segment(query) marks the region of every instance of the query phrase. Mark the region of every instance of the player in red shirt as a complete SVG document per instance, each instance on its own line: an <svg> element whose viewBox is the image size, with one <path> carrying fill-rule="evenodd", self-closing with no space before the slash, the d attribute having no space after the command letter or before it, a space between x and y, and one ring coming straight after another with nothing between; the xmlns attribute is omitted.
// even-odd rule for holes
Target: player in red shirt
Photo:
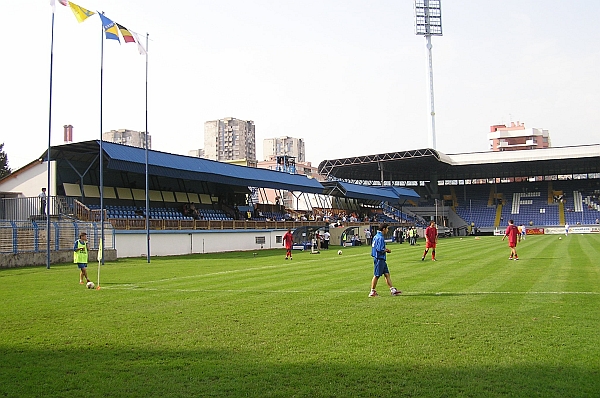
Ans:
<svg viewBox="0 0 600 398"><path fill-rule="evenodd" d="M286 255L285 259L286 261L289 257L290 261L292 258L293 236L291 232L291 229L288 228L287 232L284 234L282 239L283 241L283 245L285 246L286 250Z"/></svg>
<svg viewBox="0 0 600 398"><path fill-rule="evenodd" d="M518 229L518 227L514 225L514 222L511 218L508 222L508 226L502 239L504 241L505 238L508 237L508 244L511 249L511 253L509 259L511 261L514 257L514 261L519 259L516 251L517 241L520 240L520 235Z"/></svg>
<svg viewBox="0 0 600 398"><path fill-rule="evenodd" d="M426 247L421 260L424 261L425 257L431 247L432 251L432 261L436 261L435 255L436 251L435 252L437 242L438 234L437 229L435 225L435 221L431 220L429 226L425 229Z"/></svg>

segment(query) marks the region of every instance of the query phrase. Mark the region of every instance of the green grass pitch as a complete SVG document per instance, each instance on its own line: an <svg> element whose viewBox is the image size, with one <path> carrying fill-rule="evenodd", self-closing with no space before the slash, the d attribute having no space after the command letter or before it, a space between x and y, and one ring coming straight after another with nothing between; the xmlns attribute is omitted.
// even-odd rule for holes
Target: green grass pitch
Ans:
<svg viewBox="0 0 600 398"><path fill-rule="evenodd" d="M382 278L379 282L380 297L367 298L373 268L369 247L349 247L337 256L338 246L318 254L294 251L293 261L284 261L284 249L160 258L124 259L101 267L101 290L90 290L78 284L78 270L74 264L0 270L0 397L247 397L596 397L600 395L600 235L570 235L559 240L557 236L530 236L518 246L520 261L508 261L509 247L497 237L439 239L436 262L420 260L425 245L389 244L388 263L394 285L405 293L392 298ZM89 274L96 282L98 265L90 263Z"/></svg>

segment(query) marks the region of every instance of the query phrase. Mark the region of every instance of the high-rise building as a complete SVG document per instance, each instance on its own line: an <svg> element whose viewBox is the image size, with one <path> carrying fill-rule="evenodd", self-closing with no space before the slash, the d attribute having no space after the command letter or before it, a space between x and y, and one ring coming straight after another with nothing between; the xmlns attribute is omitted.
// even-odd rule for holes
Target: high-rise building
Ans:
<svg viewBox="0 0 600 398"><path fill-rule="evenodd" d="M491 151L510 151L530 149L541 149L551 147L551 143L548 130L536 128L526 128L524 124L511 122L510 128L505 125L495 125L491 126L488 135L489 142Z"/></svg>
<svg viewBox="0 0 600 398"><path fill-rule="evenodd" d="M188 156L194 157L198 157L200 158L204 157L204 149L195 149L193 150L189 150L188 152Z"/></svg>
<svg viewBox="0 0 600 398"><path fill-rule="evenodd" d="M305 162L305 144L303 139L295 138L286 136L286 137L263 139L263 157L265 161L270 159L274 156L290 156L295 158L299 162Z"/></svg>
<svg viewBox="0 0 600 398"><path fill-rule="evenodd" d="M103 140L106 141L141 148L146 148L146 136L145 132L134 131L125 129L121 129L119 130L112 130L108 132L104 132L102 135ZM148 149L151 149L151 137L148 133Z"/></svg>
<svg viewBox="0 0 600 398"><path fill-rule="evenodd" d="M318 173L318 167L312 166L310 162L296 162L294 158L285 155L279 156L271 155L269 159L257 163L257 167L292 174L306 175L309 178L313 178L320 182L326 179ZM261 200L265 203L269 203L274 204L280 202L286 207L293 208L299 204L298 199L293 192L279 189L273 189L265 188L261 190Z"/></svg>
<svg viewBox="0 0 600 398"><path fill-rule="evenodd" d="M211 160L224 161L239 160L256 161L255 125L253 121L246 121L233 118L226 118L218 120L205 122L204 129L204 157Z"/></svg>

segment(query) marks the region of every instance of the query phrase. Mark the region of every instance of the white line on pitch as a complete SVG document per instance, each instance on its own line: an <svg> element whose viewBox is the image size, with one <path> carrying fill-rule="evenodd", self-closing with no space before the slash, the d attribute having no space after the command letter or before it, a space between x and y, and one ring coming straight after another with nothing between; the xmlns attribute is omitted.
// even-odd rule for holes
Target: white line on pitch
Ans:
<svg viewBox="0 0 600 398"><path fill-rule="evenodd" d="M197 292L218 292L257 293L364 293L365 290L290 290L271 290L267 291L263 290L243 289L197 289L191 288L187 289L175 288L155 288L145 287L135 284L123 284L123 285L103 287L103 289L122 290L137 290L164 291ZM547 291L545 292L403 292L402 296L454 296L485 295L600 295L600 292L583 292L561 291Z"/></svg>

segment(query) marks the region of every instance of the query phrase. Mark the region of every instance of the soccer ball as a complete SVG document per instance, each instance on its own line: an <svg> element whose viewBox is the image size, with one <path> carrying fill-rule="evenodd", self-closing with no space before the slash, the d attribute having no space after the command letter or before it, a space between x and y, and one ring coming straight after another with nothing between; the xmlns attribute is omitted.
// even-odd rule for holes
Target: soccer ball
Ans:
<svg viewBox="0 0 600 398"><path fill-rule="evenodd" d="M557 238L560 240L562 240L562 237Z"/></svg>
<svg viewBox="0 0 600 398"><path fill-rule="evenodd" d="M88 283L87 281L86 287L89 289L93 289L95 288L95 284L91 281L89 281Z"/></svg>
<svg viewBox="0 0 600 398"><path fill-rule="evenodd" d="M342 250L338 250L337 254L340 255L342 255Z"/></svg>

